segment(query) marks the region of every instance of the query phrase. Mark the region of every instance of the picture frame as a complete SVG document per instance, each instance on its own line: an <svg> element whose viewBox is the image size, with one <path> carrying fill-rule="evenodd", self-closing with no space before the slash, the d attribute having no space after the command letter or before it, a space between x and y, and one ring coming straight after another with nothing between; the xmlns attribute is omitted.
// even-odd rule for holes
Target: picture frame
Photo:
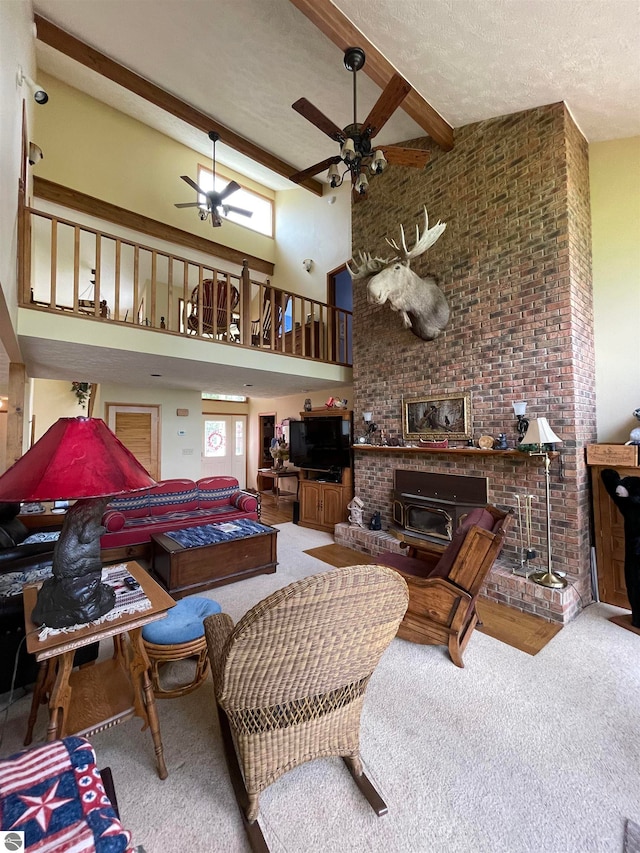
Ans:
<svg viewBox="0 0 640 853"><path fill-rule="evenodd" d="M408 440L440 440L444 438L462 440L472 438L471 413L471 397L469 393L462 394L438 395L403 398L403 439Z"/></svg>

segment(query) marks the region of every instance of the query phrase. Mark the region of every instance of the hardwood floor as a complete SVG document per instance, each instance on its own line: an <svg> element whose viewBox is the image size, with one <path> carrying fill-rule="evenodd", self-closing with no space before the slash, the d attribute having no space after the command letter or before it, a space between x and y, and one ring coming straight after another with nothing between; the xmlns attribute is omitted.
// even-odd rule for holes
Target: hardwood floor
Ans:
<svg viewBox="0 0 640 853"><path fill-rule="evenodd" d="M293 500L280 497L279 506L275 505L275 498L268 494L263 493L261 497L261 521L267 525L272 525L291 522L293 517Z"/></svg>

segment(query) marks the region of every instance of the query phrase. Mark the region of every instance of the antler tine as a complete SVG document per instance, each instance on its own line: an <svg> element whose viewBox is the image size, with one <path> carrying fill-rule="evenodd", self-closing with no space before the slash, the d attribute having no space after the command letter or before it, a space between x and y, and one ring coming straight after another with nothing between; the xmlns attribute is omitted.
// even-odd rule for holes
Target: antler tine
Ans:
<svg viewBox="0 0 640 853"><path fill-rule="evenodd" d="M446 223L439 222L431 228L428 227L429 223L428 215L426 206L424 206L425 220L425 227L422 236L419 236L419 230L417 227L417 233L418 237L414 246L407 254L407 260L417 257L425 252L428 248L434 244L444 231L446 227Z"/></svg>
<svg viewBox="0 0 640 853"><path fill-rule="evenodd" d="M402 245L403 251L403 257L407 260L410 256L409 252L407 248L406 243L404 229L402 224L400 224L401 238Z"/></svg>

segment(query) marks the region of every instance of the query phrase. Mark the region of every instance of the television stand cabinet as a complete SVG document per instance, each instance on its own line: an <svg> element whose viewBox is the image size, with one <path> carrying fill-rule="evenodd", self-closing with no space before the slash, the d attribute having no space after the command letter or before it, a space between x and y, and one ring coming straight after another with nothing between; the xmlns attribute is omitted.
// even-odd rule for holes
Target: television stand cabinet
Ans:
<svg viewBox="0 0 640 853"><path fill-rule="evenodd" d="M332 533L336 524L347 520L348 516L347 504L353 499L353 474L351 466L342 468L335 474L300 468L299 479L300 526L307 527ZM317 411L299 413L304 420L316 417L335 417L352 423L352 412L344 409L334 410L326 409Z"/></svg>

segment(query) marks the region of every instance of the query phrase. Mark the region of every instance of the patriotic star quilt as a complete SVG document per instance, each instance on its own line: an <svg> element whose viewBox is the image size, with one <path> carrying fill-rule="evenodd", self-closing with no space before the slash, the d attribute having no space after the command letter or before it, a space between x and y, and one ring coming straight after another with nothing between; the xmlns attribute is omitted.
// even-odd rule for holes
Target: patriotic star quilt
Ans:
<svg viewBox="0 0 640 853"><path fill-rule="evenodd" d="M0 761L0 827L4 830L25 831L26 851L35 853L133 853L130 833L122 826L104 789L93 748L85 738L72 736L21 752Z"/></svg>

